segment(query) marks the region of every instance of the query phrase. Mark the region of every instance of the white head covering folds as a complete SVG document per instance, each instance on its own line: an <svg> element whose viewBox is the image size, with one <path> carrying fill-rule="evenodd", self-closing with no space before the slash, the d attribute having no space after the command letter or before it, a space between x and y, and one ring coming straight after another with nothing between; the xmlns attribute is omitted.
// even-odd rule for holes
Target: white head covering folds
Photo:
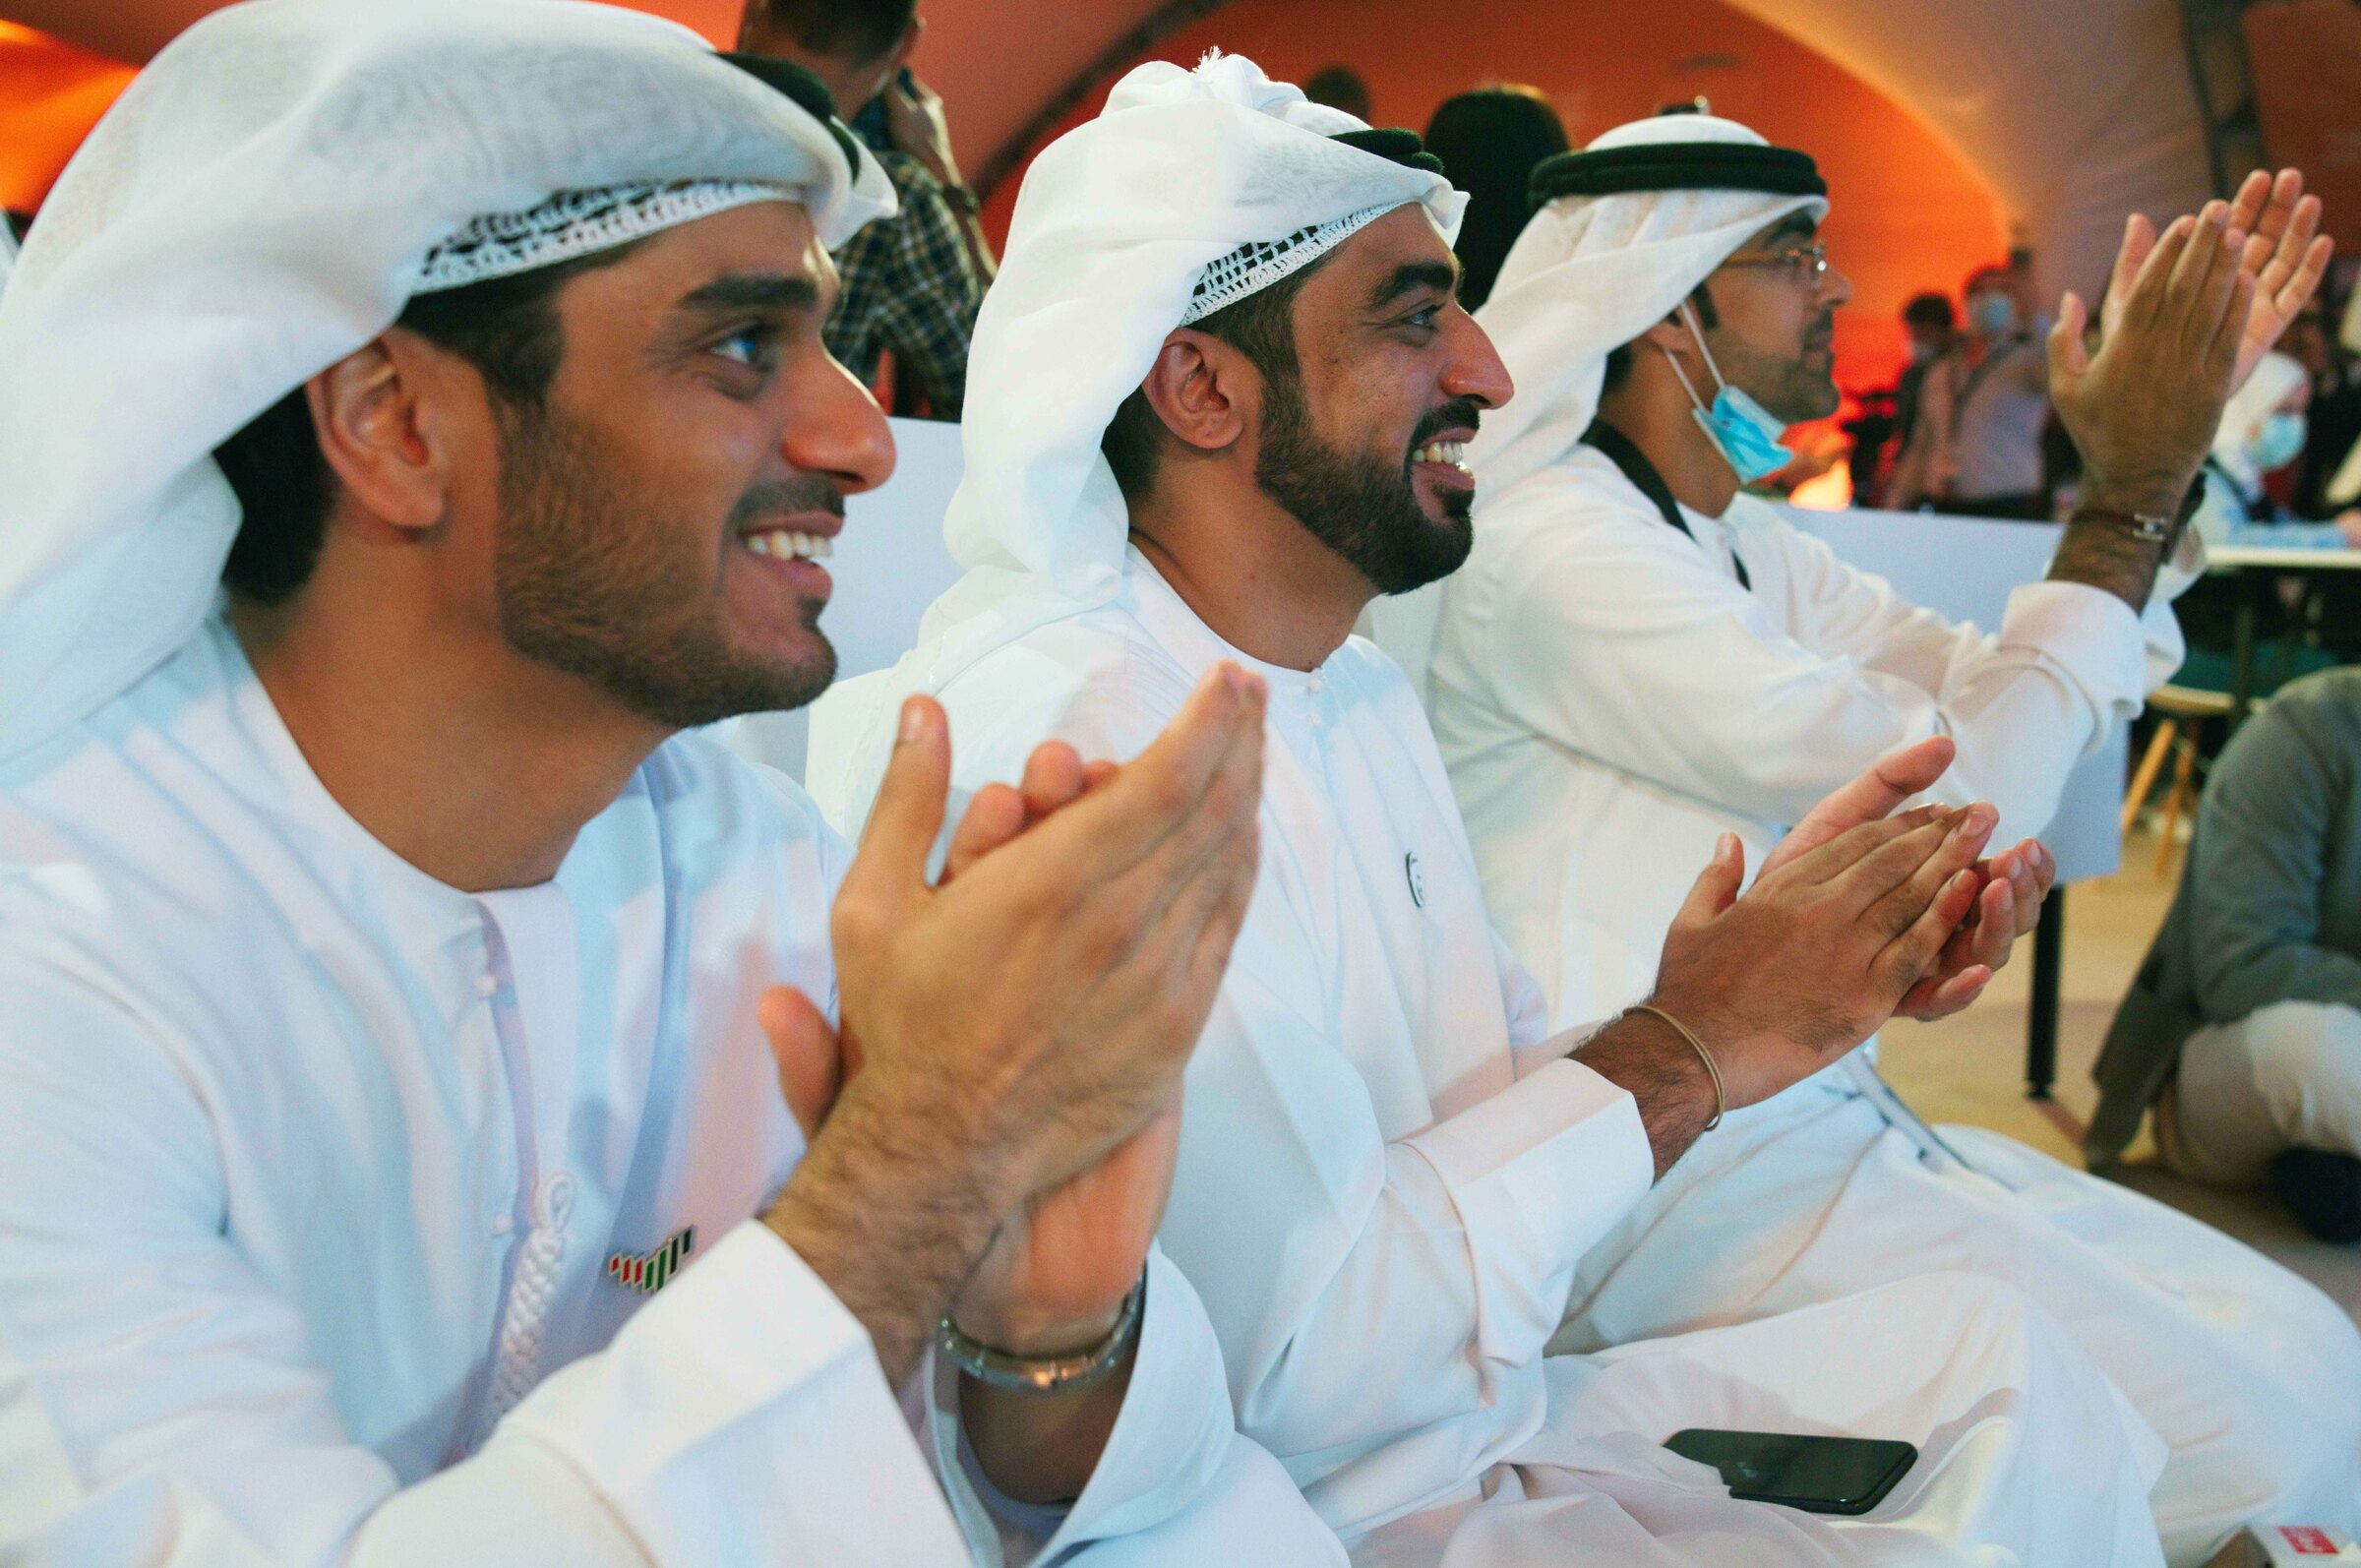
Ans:
<svg viewBox="0 0 2361 1568"><path fill-rule="evenodd" d="M2229 396L2211 451L2214 460L2244 489L2252 493L2260 487L2262 476L2246 450L2262 424L2285 398L2309 382L2309 373L2293 357L2274 351L2265 354L2245 384Z"/></svg>
<svg viewBox="0 0 2361 1568"><path fill-rule="evenodd" d="M210 452L301 382L373 339L423 286L450 286L584 253L748 200L797 200L831 248L894 203L883 172L783 93L718 57L689 30L641 14L574 0L255 0L202 20L154 59L87 140L43 206L0 313L0 758L39 743L123 691L181 644L212 604L239 510ZM582 191L604 193L593 226L542 204ZM517 218L504 237L477 225L489 213Z"/></svg>
<svg viewBox="0 0 2361 1568"><path fill-rule="evenodd" d="M1560 198L1537 212L1513 246L1478 321L1489 333L1519 392L1503 409L1486 415L1468 453L1483 502L1565 457L1576 446L1596 415L1607 355L1665 319L1754 233L1794 211L1825 215L1825 198L1729 189L1676 189ZM1765 138L1741 124L1711 115L1658 116L1613 129L1588 145L1587 152L1664 144L1721 143L1767 148ZM1716 390L1708 384L1697 391L1710 401Z"/></svg>
<svg viewBox="0 0 2361 1568"><path fill-rule="evenodd" d="M968 573L927 613L918 647L892 670L842 685L814 710L812 786L825 807L843 802L904 694L938 688L985 653L1051 620L1107 602L1119 589L1128 535L1128 511L1099 446L1118 405L1143 382L1163 342L1201 296L1229 303L1284 276L1393 208L1421 202L1448 237L1456 234L1465 199L1442 177L1332 139L1367 128L1349 114L1309 102L1295 86L1270 81L1250 59L1213 54L1192 71L1163 62L1138 67L1116 85L1102 113L1043 151L1021 186L1001 266L981 311L972 347L962 434L964 476L945 516L946 544Z"/></svg>

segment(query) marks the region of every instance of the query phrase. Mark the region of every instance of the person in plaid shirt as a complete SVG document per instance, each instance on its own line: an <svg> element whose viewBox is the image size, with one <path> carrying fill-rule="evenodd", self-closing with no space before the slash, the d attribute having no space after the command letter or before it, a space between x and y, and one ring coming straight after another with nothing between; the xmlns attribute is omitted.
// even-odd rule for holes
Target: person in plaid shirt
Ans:
<svg viewBox="0 0 2361 1568"><path fill-rule="evenodd" d="M794 62L821 78L848 118L875 102L882 112L885 144L877 152L901 201L898 216L870 224L835 257L843 292L824 333L828 349L864 383L877 383L881 357L890 350L898 379L936 418L956 419L963 403L969 340L995 263L978 218L978 199L962 180L952 153L941 99L903 67L924 30L913 0L750 0L741 25L740 48Z"/></svg>

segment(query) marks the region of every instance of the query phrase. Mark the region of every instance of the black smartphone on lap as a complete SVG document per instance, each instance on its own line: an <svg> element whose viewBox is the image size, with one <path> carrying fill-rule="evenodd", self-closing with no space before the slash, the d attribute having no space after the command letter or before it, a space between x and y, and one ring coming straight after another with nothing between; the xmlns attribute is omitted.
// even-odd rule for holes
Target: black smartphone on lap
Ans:
<svg viewBox="0 0 2361 1568"><path fill-rule="evenodd" d="M1826 1514L1862 1515L1877 1505L1917 1460L1915 1447L1900 1441L1692 1428L1674 1433L1664 1446L1682 1457L1716 1468L1734 1497Z"/></svg>

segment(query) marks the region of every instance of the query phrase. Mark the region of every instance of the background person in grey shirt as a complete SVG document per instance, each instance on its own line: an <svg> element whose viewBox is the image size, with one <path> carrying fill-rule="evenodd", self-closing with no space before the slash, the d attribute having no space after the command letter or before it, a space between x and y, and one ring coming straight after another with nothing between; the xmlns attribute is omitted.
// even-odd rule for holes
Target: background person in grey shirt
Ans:
<svg viewBox="0 0 2361 1568"><path fill-rule="evenodd" d="M1887 505L1905 511L1928 504L1938 511L2001 517L2048 518L2050 503L2043 476L2043 434L2050 407L2046 354L2028 322L2020 319L2013 274L2003 267L1981 269L1967 281L1965 332L1924 376L1912 430L1893 476Z"/></svg>
<svg viewBox="0 0 2361 1568"><path fill-rule="evenodd" d="M2207 788L2183 882L2169 917L2112 1026L2096 1070L2103 1100L2085 1146L2094 1170L2115 1161L2138 1129L2142 1111L2156 1103L2158 1144L2167 1164L2193 1178L2225 1185L2271 1177L2306 1228L2327 1239L2361 1239L2361 667L2324 671L2288 686L2241 729L2222 755Z"/></svg>

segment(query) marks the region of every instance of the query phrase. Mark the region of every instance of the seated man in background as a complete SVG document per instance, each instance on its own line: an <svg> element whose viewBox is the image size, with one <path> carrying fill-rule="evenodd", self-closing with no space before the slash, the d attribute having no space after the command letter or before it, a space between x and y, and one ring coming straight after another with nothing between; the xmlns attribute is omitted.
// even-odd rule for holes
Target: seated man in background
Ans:
<svg viewBox="0 0 2361 1568"><path fill-rule="evenodd" d="M875 154L893 187L899 210L868 224L835 256L842 295L824 330L828 350L866 384L876 383L882 355L892 353L897 377L923 394L931 418L957 420L964 400L968 351L978 308L995 268L976 194L964 184L952 151L941 100L904 68L923 30L916 0L748 0L739 48L801 66L826 85L840 113L850 119L874 102L882 105L888 148Z"/></svg>
<svg viewBox="0 0 2361 1568"><path fill-rule="evenodd" d="M1262 696L1241 671L1215 672L1167 739L1112 779L1049 749L1013 790L974 800L939 886L925 879L950 764L939 710L911 705L868 844L852 856L795 788L680 730L813 697L832 676L819 547L893 461L885 421L820 344L834 243L892 199L811 83L757 81L668 22L557 0L262 1L202 21L147 67L63 175L0 319L0 471L10 475L0 629L0 1560L48 1566L925 1564L1116 1541L1120 1560L1337 1562L1342 1551L1274 1464L1234 1435L1217 1349L1188 1283L1148 1245L1172 1169L1172 1103L1251 887ZM780 1087L836 1011L862 1067L823 1125L800 1135ZM896 1404L917 1374L949 1507Z"/></svg>
<svg viewBox="0 0 2361 1568"><path fill-rule="evenodd" d="M2208 781L2178 896L2111 1028L2094 1073L2103 1097L2084 1147L2094 1170L2114 1164L2153 1103L2159 1150L2167 1166L2195 1179L2227 1185L2273 1178L2290 1208L2314 1235L2335 1241L2361 1239L2361 670L2346 668L2312 675L2284 688L2238 730Z"/></svg>
<svg viewBox="0 0 2361 1568"><path fill-rule="evenodd" d="M2181 220L2151 252L2137 224L2117 270L2103 347L2083 364L2079 303L2061 325L2059 401L2089 462L2084 503L2042 582L2018 588L1996 635L1913 606L1739 489L1784 462L1780 427L1834 411L1832 314L1849 292L1816 237L1825 190L1810 159L1725 120L1685 115L1624 126L1536 175L1549 202L1521 239L1483 314L1521 389L1471 449L1480 489L1472 561L1444 586L1428 700L1493 918L1541 981L1561 1028L1647 995L1692 862L1730 832L1760 856L1826 792L1897 749L1941 734L1959 753L1933 799L1997 803L2005 840L2045 826L2071 771L2178 661L2178 634L2158 573L2180 505L2219 418L2241 340L2252 363L2326 263L2293 175L2250 185L2239 211ZM1943 1266L1992 1274L2042 1299L2174 1449L2154 1505L2173 1561L2199 1561L2259 1507L2352 1511L2361 1434L2361 1335L2319 1292L2216 1232L1998 1136L1963 1128L1934 1135L1892 1095L1863 1054L1748 1115L1670 1176L1580 1268L1562 1346L1588 1348L1754 1318ZM1986 889L1982 920L2017 924L2055 867L2035 846ZM2270 256L2252 322L2243 299ZM2261 223L2252 257L2230 250Z"/></svg>
<svg viewBox="0 0 2361 1568"><path fill-rule="evenodd" d="M839 823L857 824L889 758L895 712L910 691L939 694L959 739L962 788L1015 778L1046 737L1120 758L1149 743L1205 669L1236 659L1271 684L1261 872L1235 961L1190 1070L1180 1166L1161 1238L1207 1300L1242 1428L1277 1453L1363 1564L1481 1563L2154 1563L2146 1496L2161 1447L2055 1326L2007 1286L1938 1272L1760 1324L1576 1358L1544 1356L1583 1252L1694 1145L1710 1160L1721 1112L1761 1100L1857 1042L1903 998L1970 995L2015 933L2006 921L1955 935L1976 898L1990 808L1885 814L1941 771L1951 748L1936 738L1846 791L1774 859L1747 899L1734 841L1718 846L1670 938L1652 1009L1552 1039L1530 982L1493 936L1433 742L1403 674L1350 629L1368 600L1450 572L1469 547L1463 442L1512 391L1485 337L1457 303L1450 242L1462 202L1409 131L1373 132L1232 57L1133 71L1100 116L1046 150L1028 173L1004 271L981 318L963 475L945 535L970 573L931 609L920 645L893 670L850 683L815 709L813 791ZM1687 1425L1873 1435L1923 1445L1920 1464L1871 1518L1835 1522L1731 1499L1716 1477L1654 1446Z"/></svg>

